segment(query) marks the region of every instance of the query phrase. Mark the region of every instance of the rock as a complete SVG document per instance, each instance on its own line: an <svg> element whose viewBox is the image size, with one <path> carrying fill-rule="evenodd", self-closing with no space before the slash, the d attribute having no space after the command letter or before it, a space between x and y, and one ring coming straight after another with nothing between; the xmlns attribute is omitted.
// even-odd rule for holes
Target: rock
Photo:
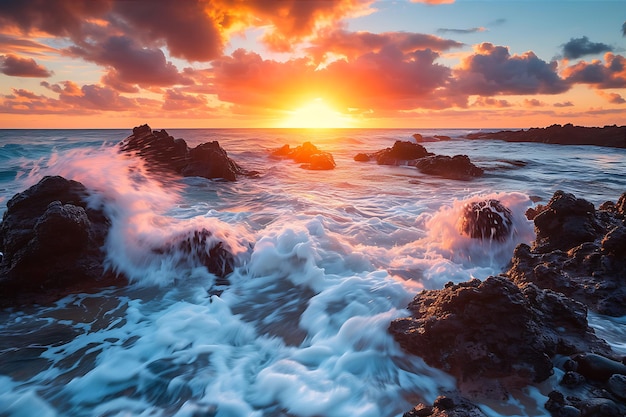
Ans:
<svg viewBox="0 0 626 417"><path fill-rule="evenodd" d="M369 162L370 160L370 156L364 153L358 153L354 158L355 161L360 162Z"/></svg>
<svg viewBox="0 0 626 417"><path fill-rule="evenodd" d="M101 210L87 205L88 190L80 183L57 176L43 177L40 182L10 199L0 227L0 249L4 255L0 264L0 306L52 301L70 293L89 291L107 286L126 284L125 279L106 272L103 267L104 257L102 249L111 222Z"/></svg>
<svg viewBox="0 0 626 417"><path fill-rule="evenodd" d="M446 141L450 141L451 137L444 135L442 135L424 136L418 133L412 135L412 136L415 140L418 143L431 142Z"/></svg>
<svg viewBox="0 0 626 417"><path fill-rule="evenodd" d="M477 406L467 399L455 393L448 393L448 394L437 397L434 402L433 406L428 406L423 404L419 404L411 410L403 414L403 417L487 417Z"/></svg>
<svg viewBox="0 0 626 417"><path fill-rule="evenodd" d="M443 155L435 155L422 158L415 162L416 168L423 173L427 174L440 176L451 179L456 179L465 180L482 176L484 172L482 169L474 165L466 155L456 155L452 157Z"/></svg>
<svg viewBox="0 0 626 417"><path fill-rule="evenodd" d="M334 159L330 153L320 150L310 142L306 142L292 150L288 144L272 151L271 155L275 157L294 159L294 162L301 163L301 168L312 170L330 170L334 169L336 165Z"/></svg>
<svg viewBox="0 0 626 417"><path fill-rule="evenodd" d="M583 401L579 408L581 417L625 417L622 409L612 400L605 398L594 398Z"/></svg>
<svg viewBox="0 0 626 417"><path fill-rule="evenodd" d="M497 200L493 199L471 202L464 205L458 224L459 231L464 235L478 239L487 239L501 241L505 240L511 235L512 229L512 214L510 210Z"/></svg>
<svg viewBox="0 0 626 417"><path fill-rule="evenodd" d="M558 353L567 354L586 349L599 352L611 352L607 344L596 337L587 324L585 307L560 294L538 288L530 284L520 288L504 276L488 277L483 283L476 279L455 285L450 283L442 290L421 291L408 306L413 316L394 320L388 329L404 350L422 357L426 363L450 373L457 378L459 388L464 395L503 399L510 390L547 379L552 373L551 357Z"/></svg>
<svg viewBox="0 0 626 417"><path fill-rule="evenodd" d="M257 176L257 172L244 170L229 157L224 149L220 147L219 142L215 141L201 144L191 150L183 139L175 139L164 130L154 132L147 124L133 128L133 134L120 142L120 151L128 153L135 153L147 161L150 169L159 171L168 170L186 177L197 176L212 179L223 179L234 182L238 176Z"/></svg>
<svg viewBox="0 0 626 417"><path fill-rule="evenodd" d="M430 155L423 146L413 142L405 141L396 141L392 147L384 149L373 154L373 157L379 165L399 165L406 164L407 161L415 160Z"/></svg>
<svg viewBox="0 0 626 417"><path fill-rule="evenodd" d="M526 130L510 131L488 132L479 132L466 135L466 139L495 139L510 142L531 142L570 145L591 145L622 148L626 148L626 126L622 126L588 127L574 126L570 123L563 126L556 124L545 128L533 128Z"/></svg>
<svg viewBox="0 0 626 417"><path fill-rule="evenodd" d="M614 374L626 375L626 365L622 364L622 363L594 353L584 353L573 356L573 359L578 363L577 372L579 373L589 380L602 381L608 381Z"/></svg>
<svg viewBox="0 0 626 417"><path fill-rule="evenodd" d="M611 393L617 396L623 400L626 399L626 376L621 374L614 374L609 378L608 383L608 387Z"/></svg>
<svg viewBox="0 0 626 417"><path fill-rule="evenodd" d="M598 313L614 316L622 316L626 314L626 288L621 279L626 273L626 230L624 224L624 215L615 209L615 204L603 204L604 209L596 210L591 203L558 190L547 205L534 219L536 238L532 246L521 244L515 249L509 270L505 274L518 284L531 282L542 288L553 289L581 302Z"/></svg>

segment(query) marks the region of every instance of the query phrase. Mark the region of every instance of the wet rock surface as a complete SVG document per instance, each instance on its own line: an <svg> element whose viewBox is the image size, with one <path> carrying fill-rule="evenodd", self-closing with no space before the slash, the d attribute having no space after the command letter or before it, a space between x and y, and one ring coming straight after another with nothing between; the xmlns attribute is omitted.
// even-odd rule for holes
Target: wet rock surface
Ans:
<svg viewBox="0 0 626 417"><path fill-rule="evenodd" d="M111 222L100 209L91 207L87 204L88 191L81 183L56 176L44 177L40 182L10 199L0 227L0 243L3 256L0 266L0 306L28 303L38 303L57 298L72 292L87 291L115 284L124 284L126 280L104 271L104 254L102 249Z"/></svg>
<svg viewBox="0 0 626 417"><path fill-rule="evenodd" d="M471 202L464 205L459 222L459 231L463 234L472 238L481 239L489 239L501 241L505 240L511 235L512 229L512 212L499 201L494 199L489 199L480 201Z"/></svg>
<svg viewBox="0 0 626 417"><path fill-rule="evenodd" d="M306 142L292 149L288 143L280 148L273 150L271 154L274 157L292 159L295 163L300 163L301 168L312 170L330 170L334 169L336 165L333 156L328 152L318 149L315 145L310 142Z"/></svg>
<svg viewBox="0 0 626 417"><path fill-rule="evenodd" d="M540 287L558 291L584 304L596 312L612 316L626 316L626 233L624 205L626 193L622 194L617 203L606 202L598 210L589 202L558 190L549 202L534 218L536 239L532 246L521 244L514 251L511 267L507 273L508 278L519 284L531 282Z"/></svg>
<svg viewBox="0 0 626 417"><path fill-rule="evenodd" d="M380 165L407 165L416 167L421 172L430 175L440 176L445 178L461 180L468 180L473 178L482 176L484 171L472 163L467 155L456 155L452 157L441 155L435 155L427 151L421 144L408 141L396 141L393 146L370 154L362 153L355 155L354 160L358 162L368 162L374 160Z"/></svg>
<svg viewBox="0 0 626 417"><path fill-rule="evenodd" d="M133 128L133 133L120 143L120 151L128 153L135 153L147 161L151 169L159 171L163 170L172 172L187 177L195 176L211 179L223 179L229 181L234 181L241 176L247 176L252 177L258 175L258 172L245 170L229 157L224 149L220 147L219 142L215 141L200 144L194 148L189 148L184 139L175 139L164 130L154 131L146 124Z"/></svg>
<svg viewBox="0 0 626 417"><path fill-rule="evenodd" d="M626 364L587 324L587 308L606 314L621 316L626 314L623 289L626 269L625 193L615 202L605 202L597 209L589 202L558 190L548 203L532 211L536 232L536 239L531 246L522 243L515 250L509 270L498 276L456 284L449 283L441 290L421 291L408 306L412 316L395 320L390 324L390 332L405 350L421 357L429 364L456 376L459 393L473 400L492 398L504 399L511 390L544 381L558 368L563 375L544 406L555 417L574 416L585 417L626 415ZM420 405L405 415L432 415L433 408ZM460 410L457 416L471 416L473 411Z"/></svg>
<svg viewBox="0 0 626 417"><path fill-rule="evenodd" d="M466 135L466 139L492 139L503 140L509 142L531 142L570 145L593 145L622 148L626 148L626 126L585 127L575 126L571 124L561 125L556 124L545 128L533 128L525 130L490 132L479 132Z"/></svg>

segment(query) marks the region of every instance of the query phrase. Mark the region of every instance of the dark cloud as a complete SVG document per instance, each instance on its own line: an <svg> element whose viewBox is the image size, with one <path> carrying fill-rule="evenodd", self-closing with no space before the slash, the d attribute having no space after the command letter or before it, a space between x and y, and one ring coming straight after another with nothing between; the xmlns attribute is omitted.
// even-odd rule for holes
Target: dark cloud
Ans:
<svg viewBox="0 0 626 417"><path fill-rule="evenodd" d="M568 107L572 107L575 105L570 101L566 101L564 102L558 102L553 104L554 107L561 108Z"/></svg>
<svg viewBox="0 0 626 417"><path fill-rule="evenodd" d="M483 27L473 27L475 28L463 29L441 28L437 29L437 33L445 34L446 33L461 34L465 34L478 33L486 31L487 30Z"/></svg>
<svg viewBox="0 0 626 417"><path fill-rule="evenodd" d="M484 97L478 96L471 106L486 107L505 108L513 106L512 104L506 100L498 99L491 97Z"/></svg>
<svg viewBox="0 0 626 417"><path fill-rule="evenodd" d="M622 104L626 103L626 99L623 98L620 94L612 92L605 92L601 90L598 90L597 93L602 97L606 99L609 103L614 104Z"/></svg>
<svg viewBox="0 0 626 417"><path fill-rule="evenodd" d="M4 27L16 27L25 33L40 30L56 36L63 36L80 39L83 25L86 19L101 17L110 9L110 1L104 0L95 1L91 0L2 0L0 4L0 24Z"/></svg>
<svg viewBox="0 0 626 417"><path fill-rule="evenodd" d="M626 21L625 21L622 26L622 32L623 36L626 36Z"/></svg>
<svg viewBox="0 0 626 417"><path fill-rule="evenodd" d="M163 51L157 48L152 49L143 48L132 39L125 36L113 36L98 44L86 44L81 47L76 46L70 47L67 51L76 56L109 68L109 73L102 79L111 86L120 86L131 85L121 88L122 91L132 89L132 85L136 84L143 87L156 86L168 86L178 84L188 84L193 82L179 73L177 69L171 62L167 61Z"/></svg>
<svg viewBox="0 0 626 417"><path fill-rule="evenodd" d="M44 44L28 39L18 38L13 36L9 36L5 34L0 34L0 49L6 52L7 54L11 52L16 53L27 53L33 55L41 55L47 52L56 52L56 49Z"/></svg>
<svg viewBox="0 0 626 417"><path fill-rule="evenodd" d="M0 55L0 72L6 75L11 76L23 77L44 78L49 77L53 74L42 66L36 63L34 59L30 58L23 58L10 54L8 55Z"/></svg>
<svg viewBox="0 0 626 417"><path fill-rule="evenodd" d="M610 88L626 88L626 58L620 55L615 55L608 52L605 56L605 64L599 61L587 62L580 62L564 69L563 74L569 83L592 84L597 88L605 89Z"/></svg>
<svg viewBox="0 0 626 417"><path fill-rule="evenodd" d="M573 38L563 45L563 56L568 59L576 59L588 55L592 55L607 52L612 52L614 48L609 45L603 43L593 42L590 41L586 35L580 38Z"/></svg>
<svg viewBox="0 0 626 417"><path fill-rule="evenodd" d="M568 83L557 74L557 62L546 62L540 59L532 52L527 52L522 55L510 55L508 48L503 46L495 46L490 43L484 43L475 47L475 53L463 60L460 67L455 70L456 86L462 93L489 96L500 94L558 94L567 91L570 87Z"/></svg>

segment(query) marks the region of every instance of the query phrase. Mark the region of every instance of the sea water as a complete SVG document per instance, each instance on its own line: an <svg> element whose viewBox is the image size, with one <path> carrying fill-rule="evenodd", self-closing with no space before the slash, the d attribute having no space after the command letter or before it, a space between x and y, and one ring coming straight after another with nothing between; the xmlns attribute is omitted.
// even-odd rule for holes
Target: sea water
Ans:
<svg viewBox="0 0 626 417"><path fill-rule="evenodd" d="M465 154L486 172L483 177L462 182L426 175L409 166L382 166L354 161L353 156L390 147L397 140L412 140L413 130L391 129L368 130L172 129L169 134L185 139L190 147L215 139L245 169L259 171L259 176L231 182L155 174L141 159L120 154L116 144L132 132L125 130L0 130L0 211L11 197L47 175L59 175L82 182L92 192L90 204L102 205L113 223L105 246L107 268L127 276L132 284L123 288L108 288L96 293L71 295L51 305L0 310L0 416L350 416L371 417L399 416L419 402L431 403L439 395L455 388L455 379L400 349L386 329L393 319L407 315L406 305L421 289L437 289L448 283L495 275L505 270L516 244L533 242L534 229L523 213L537 201L545 204L557 189L594 202L615 201L626 189L626 150L613 148L463 140L469 130L420 130L421 135L448 135L451 141L423 143L429 152L447 155ZM176 251L157 254L152 248L166 246L183 233L206 228L236 256L236 266L226 285ZM464 203L494 197L512 210L514 231L504 242L480 241L459 235L457 222ZM527 388L500 404L481 405L489 416L548 415L543 407L555 378L538 387ZM293 161L271 158L270 151L285 144L298 146L307 140L333 154L337 167L331 171L306 171ZM590 324L620 352L624 353L625 320L590 315Z"/></svg>

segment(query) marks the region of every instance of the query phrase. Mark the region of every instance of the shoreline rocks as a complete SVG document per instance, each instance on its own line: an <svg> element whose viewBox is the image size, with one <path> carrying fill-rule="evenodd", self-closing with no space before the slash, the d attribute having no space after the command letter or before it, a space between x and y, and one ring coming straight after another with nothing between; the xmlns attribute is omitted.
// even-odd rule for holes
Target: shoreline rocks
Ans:
<svg viewBox="0 0 626 417"><path fill-rule="evenodd" d="M474 165L466 155L456 155L452 157L430 153L420 144L408 141L396 141L393 146L370 154L362 153L355 155L354 160L358 162L368 162L375 159L378 165L404 165L413 166L421 172L430 175L434 175L446 178L458 180L469 180L473 178L483 176L484 170Z"/></svg>
<svg viewBox="0 0 626 417"><path fill-rule="evenodd" d="M597 337L587 323L587 307L602 314L622 316L626 313L623 278L626 274L626 193L622 194L617 203L605 202L597 210L590 202L557 190L548 204L532 210L537 237L532 246L521 244L516 248L508 270L500 275L480 281L476 279L458 284L449 283L441 290L421 291L408 306L411 316L394 320L388 329L404 350L422 357L430 365L441 369L456 377L459 394L476 401L487 399L504 399L510 390L544 381L559 367L564 375L551 393L544 407L555 417L572 416L585 417L626 415L626 359L615 354L604 340ZM426 406L419 405L404 416L434 415L432 407L416 415ZM474 410L466 410L440 415L475 416Z"/></svg>
<svg viewBox="0 0 626 417"><path fill-rule="evenodd" d="M210 179L223 179L229 181L236 181L239 176L255 177L259 173L255 171L248 171L242 168L228 156L226 151L215 141L203 143L190 149L184 139L175 139L164 130L154 131L146 124L133 128L133 133L119 144L121 152L130 153L134 152L148 162L150 168L160 171L164 170L171 171L184 177L190 177L195 176Z"/></svg>
<svg viewBox="0 0 626 417"><path fill-rule="evenodd" d="M626 148L626 126L621 126L587 127L577 126L570 123L563 125L556 124L543 128L532 128L525 130L505 130L497 132L478 132L469 134L464 137L467 139L492 139L501 140L509 142L529 142L553 144L574 145L591 145L621 148Z"/></svg>

